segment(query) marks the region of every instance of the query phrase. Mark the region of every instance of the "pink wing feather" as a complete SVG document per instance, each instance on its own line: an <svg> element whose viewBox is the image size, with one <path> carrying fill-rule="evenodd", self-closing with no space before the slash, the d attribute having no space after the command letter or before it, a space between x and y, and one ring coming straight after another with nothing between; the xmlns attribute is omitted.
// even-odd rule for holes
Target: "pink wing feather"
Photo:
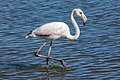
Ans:
<svg viewBox="0 0 120 80"><path fill-rule="evenodd" d="M65 25L66 27L67 25L65 23L61 22L51 22L53 23L49 23L42 25L42 26L37 28L37 29L34 30L34 34L36 35L43 36L56 35L62 35L66 29Z"/></svg>

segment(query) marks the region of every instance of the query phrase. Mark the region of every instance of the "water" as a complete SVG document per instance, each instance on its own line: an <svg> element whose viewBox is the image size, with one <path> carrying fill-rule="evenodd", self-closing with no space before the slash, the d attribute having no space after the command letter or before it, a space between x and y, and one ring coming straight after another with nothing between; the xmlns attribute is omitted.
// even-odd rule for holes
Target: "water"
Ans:
<svg viewBox="0 0 120 80"><path fill-rule="evenodd" d="M120 4L119 0L64 0L59 0L61 1L55 0L56 1L48 0L0 0L0 80L81 80L116 80L120 80L120 14ZM84 10L84 12L88 18L88 19L87 23L85 27L82 26L81 20L79 17L75 16L75 18L77 22L81 29L81 35L78 39L77 41L70 41L67 39L61 39L54 42L51 56L53 57L57 57L60 59L64 59L68 68L65 71L58 62L51 60L50 67L51 68L46 68L45 65L46 64L45 59L35 57L33 54L44 41L45 40L37 39L25 39L26 34L31 30L45 23L55 21L61 21L66 22L69 26L71 30L71 33L74 34L74 29L71 23L70 18L70 13L73 8L80 8ZM41 54L42 53L46 56L47 52L49 44L47 44L42 50Z"/></svg>

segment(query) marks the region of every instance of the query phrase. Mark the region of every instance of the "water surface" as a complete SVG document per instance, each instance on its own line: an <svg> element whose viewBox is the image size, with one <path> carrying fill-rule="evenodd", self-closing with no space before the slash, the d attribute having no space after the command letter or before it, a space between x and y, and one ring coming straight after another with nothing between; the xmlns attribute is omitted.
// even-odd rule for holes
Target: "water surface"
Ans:
<svg viewBox="0 0 120 80"><path fill-rule="evenodd" d="M81 80L97 80L95 79L104 80L119 80L120 78L120 14L119 16L120 8L120 4L119 0L91 0L93 1L87 0L60 0L62 1L42 0L0 0L0 80ZM71 11L75 8L79 8L83 10L88 19L87 23L85 27L83 26L82 25L81 19L75 15L75 18L79 26L80 26L81 34L77 41L70 41L67 39L61 39L53 42L53 46L51 56L54 57L65 60L67 67L65 71L60 64L56 61L51 60L50 67L51 68L46 68L46 63L45 59L35 57L33 54L44 41L45 40L39 39L25 39L26 34L31 30L36 28L45 23L55 21L62 21L68 24L70 28L71 32L71 34L74 34L74 29L70 20L70 15ZM47 52L49 44L48 44L42 49L41 53L42 53L47 56Z"/></svg>

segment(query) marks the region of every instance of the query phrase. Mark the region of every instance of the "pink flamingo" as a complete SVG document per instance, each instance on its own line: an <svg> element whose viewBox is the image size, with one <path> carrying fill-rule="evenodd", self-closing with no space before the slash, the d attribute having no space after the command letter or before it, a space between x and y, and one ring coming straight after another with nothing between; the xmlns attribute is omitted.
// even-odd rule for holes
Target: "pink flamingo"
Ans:
<svg viewBox="0 0 120 80"><path fill-rule="evenodd" d="M82 18L83 22L83 24L84 26L87 20L87 17L86 17L81 9L74 9L73 11L72 9L71 16L71 20L76 32L75 31L75 35L71 35L70 32L70 30L67 24L63 22L53 22L45 24L31 31L30 32L26 37L27 38L38 38L36 37L42 38L47 40L43 43L43 44L37 51L35 54L35 56L46 58L47 62L47 66L49 62L49 61L47 60L52 59L59 61L60 61L64 68L65 66L64 60L62 60L55 58L50 57L50 54L52 45L52 41L53 41L59 38L64 37L68 38L70 40L75 40L79 37L80 33L79 27L78 26L73 16L74 14L75 13ZM49 48L48 52L48 56L44 56L39 54L39 53L42 48L49 40L51 42Z"/></svg>

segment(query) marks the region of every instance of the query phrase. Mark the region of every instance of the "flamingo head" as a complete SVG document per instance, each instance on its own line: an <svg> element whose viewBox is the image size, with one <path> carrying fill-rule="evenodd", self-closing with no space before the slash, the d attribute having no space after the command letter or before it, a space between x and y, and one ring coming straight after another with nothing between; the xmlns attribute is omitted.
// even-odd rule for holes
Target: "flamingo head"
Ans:
<svg viewBox="0 0 120 80"><path fill-rule="evenodd" d="M87 20L87 18L81 9L75 9L72 11L75 11L77 15L81 17L83 21L83 22L84 27Z"/></svg>

